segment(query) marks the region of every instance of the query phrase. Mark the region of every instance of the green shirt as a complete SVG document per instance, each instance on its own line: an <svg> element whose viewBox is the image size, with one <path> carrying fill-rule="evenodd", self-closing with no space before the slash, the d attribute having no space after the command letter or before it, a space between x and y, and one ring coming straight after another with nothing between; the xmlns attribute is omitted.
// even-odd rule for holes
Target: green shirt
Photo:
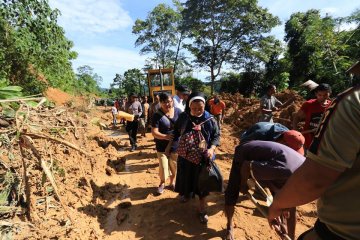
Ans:
<svg viewBox="0 0 360 240"><path fill-rule="evenodd" d="M337 235L347 239L360 239L360 86L348 90L338 95L326 111L309 150L308 157L318 163L325 166L342 172L338 179L325 191L318 201L318 216L321 222L325 223L329 229Z"/></svg>

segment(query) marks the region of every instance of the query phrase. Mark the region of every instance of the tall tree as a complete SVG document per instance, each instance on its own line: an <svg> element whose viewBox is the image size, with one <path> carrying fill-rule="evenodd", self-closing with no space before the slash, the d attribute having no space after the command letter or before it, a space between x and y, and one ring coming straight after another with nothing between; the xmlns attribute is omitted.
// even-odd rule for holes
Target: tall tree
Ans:
<svg viewBox="0 0 360 240"><path fill-rule="evenodd" d="M93 73L93 68L87 65L85 65L77 68L77 78L76 89L78 89L80 94L81 93L87 93L85 92L92 93L98 93L100 92L100 88L99 86L102 81L102 77L95 73Z"/></svg>
<svg viewBox="0 0 360 240"><path fill-rule="evenodd" d="M3 0L0 5L0 68L2 69L0 77L8 80L10 84L20 85L24 87L25 93L31 93L43 91L46 85L58 87L69 90L72 87L75 80L75 75L72 69L70 60L76 58L76 53L70 50L74 44L66 39L63 29L57 25L57 18L60 12L50 8L47 0L27 0L17 1Z"/></svg>
<svg viewBox="0 0 360 240"><path fill-rule="evenodd" d="M195 41L191 44L187 44L187 48L191 51L195 58L195 62L201 67L205 67L210 71L212 87L211 92L213 92L213 86L216 78L220 73L223 66L227 63L238 66L244 63L248 58L256 55L260 56L261 43L268 39L262 34L269 32L274 26L279 25L279 19L271 14L265 9L257 5L257 0L215 0L211 1L205 0L187 0L183 13L183 29L189 30L189 35Z"/></svg>
<svg viewBox="0 0 360 240"><path fill-rule="evenodd" d="M133 33L137 35L138 37L135 43L135 47L142 46L140 53L145 54L151 53L155 55L152 60L156 63L156 68L159 67L163 68L168 67L174 67L176 70L176 65L179 58L179 53L184 36L183 32L179 30L179 26L181 19L181 15L179 11L181 5L180 5L178 1L174 1L176 7L176 11L166 4L159 4L150 12L145 20L137 19L133 28Z"/></svg>
<svg viewBox="0 0 360 240"><path fill-rule="evenodd" d="M124 78L122 81L122 87L124 90L126 94L135 93L136 93L140 95L144 95L146 94L144 89L146 84L145 74L138 69L133 68L135 69L130 69L125 72L124 74Z"/></svg>
<svg viewBox="0 0 360 240"><path fill-rule="evenodd" d="M311 79L317 82L325 82L331 84L336 93L345 89L349 84L349 80L345 73L347 68L351 65L359 52L357 45L359 40L351 37L359 30L359 26L354 30L341 30L341 20L335 19L328 15L323 18L318 10L310 10L304 13L300 12L292 14L290 18L285 25L285 39L288 43L288 54L291 61L290 78L290 84L293 86L299 85L306 80ZM351 49L355 50L352 53Z"/></svg>

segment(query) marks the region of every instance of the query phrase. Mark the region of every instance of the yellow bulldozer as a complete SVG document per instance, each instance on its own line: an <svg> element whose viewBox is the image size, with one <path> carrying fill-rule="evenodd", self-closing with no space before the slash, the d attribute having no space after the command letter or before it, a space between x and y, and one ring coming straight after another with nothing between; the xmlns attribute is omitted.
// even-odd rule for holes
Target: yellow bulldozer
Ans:
<svg viewBox="0 0 360 240"><path fill-rule="evenodd" d="M172 95L172 96L175 95L175 86L173 68L167 68L159 69L161 68L157 69L152 69L148 70L147 76L148 84L149 94L153 99L155 95L156 95L162 92L166 92Z"/></svg>

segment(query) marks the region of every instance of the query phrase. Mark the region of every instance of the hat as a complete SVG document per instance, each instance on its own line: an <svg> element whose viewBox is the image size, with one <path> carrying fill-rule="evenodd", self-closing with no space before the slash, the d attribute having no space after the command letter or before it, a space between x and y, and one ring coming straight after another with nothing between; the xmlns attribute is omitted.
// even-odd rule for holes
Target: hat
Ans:
<svg viewBox="0 0 360 240"><path fill-rule="evenodd" d="M184 94L190 94L190 91L188 87L184 85L181 85L177 87L176 90Z"/></svg>
<svg viewBox="0 0 360 240"><path fill-rule="evenodd" d="M283 138L285 145L293 149L302 155L304 155L304 150L303 146L305 142L305 139L303 135L299 132L295 130L288 130L290 131L285 131L283 134Z"/></svg>
<svg viewBox="0 0 360 240"><path fill-rule="evenodd" d="M320 85L315 82L311 80L309 80L299 86L304 87L305 87L309 89L309 91L313 91L315 89Z"/></svg>

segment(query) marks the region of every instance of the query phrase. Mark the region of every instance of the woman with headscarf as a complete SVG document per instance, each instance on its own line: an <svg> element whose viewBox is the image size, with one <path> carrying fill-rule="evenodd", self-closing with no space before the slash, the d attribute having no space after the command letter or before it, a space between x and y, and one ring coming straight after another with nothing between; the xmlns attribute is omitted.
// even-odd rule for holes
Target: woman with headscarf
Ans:
<svg viewBox="0 0 360 240"><path fill-rule="evenodd" d="M207 162L205 161L213 161L215 158L215 148L219 145L220 135L219 129L215 119L213 117L209 112L205 111L205 98L203 93L194 92L189 96L186 107L185 112L181 113L175 124L174 131L174 142L178 142L177 151L179 155L178 160L178 166L175 190L181 197L181 202L186 202L195 195L199 195L199 216L201 223L207 224L208 218L205 208L206 206L206 196L210 193L200 191L198 184L200 170ZM199 139L195 138L200 135Z"/></svg>

